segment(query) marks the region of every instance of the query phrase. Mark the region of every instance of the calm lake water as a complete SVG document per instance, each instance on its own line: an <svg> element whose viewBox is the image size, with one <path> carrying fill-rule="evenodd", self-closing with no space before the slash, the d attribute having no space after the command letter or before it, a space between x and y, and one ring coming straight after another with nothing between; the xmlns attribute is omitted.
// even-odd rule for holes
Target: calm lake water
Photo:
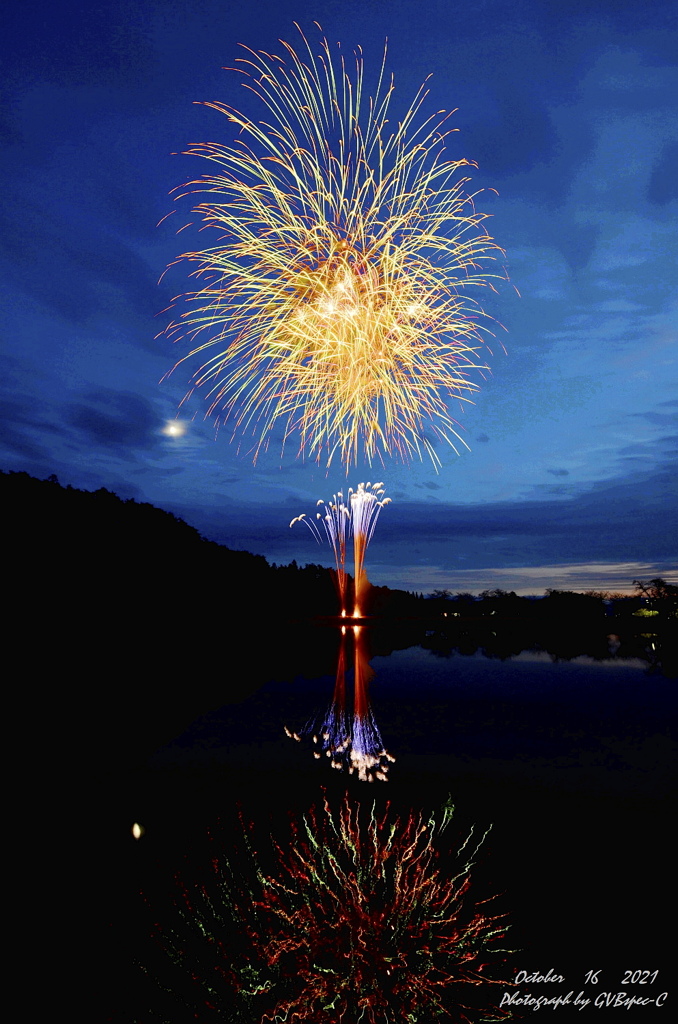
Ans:
<svg viewBox="0 0 678 1024"><path fill-rule="evenodd" d="M199 854L204 831L240 803L247 815L276 830L288 815L301 815L326 792L335 801L348 791L351 800L392 801L399 814L439 808L448 799L455 804L454 827L461 838L471 826L490 831L477 858L474 879L480 893L499 893L500 909L510 915L514 968L557 972L566 978L564 991L583 989L586 971L602 968L605 991L620 991L625 970L661 970L656 991L667 988L672 967L665 944L665 913L673 878L668 831L673 807L675 680L650 671L642 659L580 657L556 662L544 651L526 651L503 660L476 653L436 652L417 646L383 655L365 634L358 656L347 640L343 701L349 725L356 723L355 661L358 657L359 712L366 721L365 705L389 755L388 782L367 783L331 766L328 756L315 757L311 725L342 703L332 663L339 649L338 633L326 631L326 672L313 678L288 669L281 677L261 682L257 677L257 651L248 650L250 670L223 669L223 698L182 727L125 781L123 801L131 820L142 821L147 831L142 841L124 848L129 885L135 891ZM592 1014L560 1007L557 1021L586 1020ZM286 735L285 727L301 736L300 742Z"/></svg>
<svg viewBox="0 0 678 1024"><path fill-rule="evenodd" d="M407 786L412 775L424 772L453 783L461 772L478 771L500 782L508 776L529 776L559 788L642 793L650 796L666 783L665 774L670 762L671 713L675 708L675 681L648 671L647 663L637 659L578 657L570 661L555 661L544 651L526 651L504 660L486 657L481 653L440 655L419 646L368 659L372 677L367 685L371 713L387 750L397 759L390 771L391 784ZM197 718L177 737L157 751L150 761L154 767L223 767L254 775L270 771L308 774L320 781L326 776L327 764L314 765L310 743L295 744L285 736L284 727L297 732L332 705L336 676L296 676L263 683L244 699L227 703ZM345 701L348 719L353 717L354 683L349 649ZM224 680L224 697L228 699L228 672Z"/></svg>

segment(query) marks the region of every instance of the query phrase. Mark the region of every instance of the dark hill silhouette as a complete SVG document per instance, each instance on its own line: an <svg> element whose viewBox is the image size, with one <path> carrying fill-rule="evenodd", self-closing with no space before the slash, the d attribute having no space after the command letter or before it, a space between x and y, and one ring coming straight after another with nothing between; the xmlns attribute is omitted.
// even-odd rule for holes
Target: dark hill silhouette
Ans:
<svg viewBox="0 0 678 1024"><path fill-rule="evenodd" d="M128 636L133 630L156 631L158 640L169 631L176 638L177 628L189 626L204 633L208 625L223 633L229 622L291 620L340 614L333 571L316 564L271 566L263 556L233 549L202 538L198 531L173 514L145 503L122 499L104 488L91 492L61 486L55 476L41 481L21 472L0 473L0 497L6 520L6 546L15 569L14 580L30 604L59 618L61 627L68 622L115 623ZM380 587L371 589L373 607L366 609L372 614L416 617L426 613L422 600L411 593Z"/></svg>
<svg viewBox="0 0 678 1024"><path fill-rule="evenodd" d="M106 489L90 492L60 486L55 477L41 482L25 473L0 473L0 499L4 517L3 589L10 606L9 624L5 619L7 645L17 653L23 697L30 691L38 702L54 703L54 716L40 720L49 734L40 740L48 757L67 721L87 718L75 749L66 744L65 757L112 767L123 757L128 764L159 747L205 710L242 699L268 679L332 674L334 656L314 633L295 644L290 634L292 619L338 612L332 571L317 565L273 567L265 558L210 542L179 518L150 504L122 500Z"/></svg>
<svg viewBox="0 0 678 1024"><path fill-rule="evenodd" d="M107 648L152 647L155 657L189 644L194 659L200 650L214 649L242 629L270 632L292 621L335 616L340 612L333 571L316 564L273 566L262 556L229 548L201 537L198 531L174 515L149 504L122 499L104 488L92 493L60 485L55 476L41 482L25 473L0 473L0 495L5 521L5 562L22 624L39 621L43 636L52 634L57 650L67 634L83 650L93 638L96 646L105 635ZM647 632L646 625L675 624L678 588L655 579L648 584L637 584L638 596L611 601L596 593L582 594L549 589L542 599L527 599L499 589L484 591L479 597L440 590L427 597L382 586L368 588L366 613L384 620L407 619L455 633L469 622L496 632L503 622L514 632L511 648L520 640L530 647L540 636L567 633L573 651L585 634L626 630ZM353 582L349 576L349 609Z"/></svg>
<svg viewBox="0 0 678 1024"><path fill-rule="evenodd" d="M121 499L104 488L93 493L60 486L55 477L41 482L24 473L0 473L0 498L6 519L8 547L15 560L18 575L42 606L44 598L58 595L58 612L67 616L68 608L95 619L102 612L138 625L207 617L222 621L284 610L286 615L334 615L337 610L331 572L319 566L272 568L264 557L234 550L202 538L196 530L172 514L146 503Z"/></svg>

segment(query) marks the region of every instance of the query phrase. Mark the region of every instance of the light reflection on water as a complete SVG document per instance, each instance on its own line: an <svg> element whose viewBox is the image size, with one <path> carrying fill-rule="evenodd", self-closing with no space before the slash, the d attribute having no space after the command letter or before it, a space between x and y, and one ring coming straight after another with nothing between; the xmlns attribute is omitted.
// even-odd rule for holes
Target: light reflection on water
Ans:
<svg viewBox="0 0 678 1024"><path fill-rule="evenodd" d="M574 658L570 659L570 663L605 668L620 669L629 668L647 671L647 663L639 658L612 657L605 659L596 659L588 655L580 655ZM553 658L548 652L527 650L515 655L510 656L509 660L513 662L536 662L544 664L553 664ZM481 658L486 656L481 654Z"/></svg>
<svg viewBox="0 0 678 1024"><path fill-rule="evenodd" d="M481 649L468 653L453 649L449 653L441 654L436 651L416 646L402 651L395 651L384 657L396 661L404 658L411 659L413 664L422 664L423 660L432 656L460 660L472 660L483 663L488 662L504 664L509 663L533 663L546 666L557 665L577 665L588 666L592 668L608 668L616 670L633 669L646 673L648 669L648 662L638 657L621 657L613 655L607 658L596 658L590 655L583 654L570 658L558 658L547 651L529 649L500 658L488 653ZM373 669L379 664L379 658L374 658Z"/></svg>
<svg viewBox="0 0 678 1024"><path fill-rule="evenodd" d="M666 836L672 797L670 773L673 756L670 726L675 706L675 682L649 669L642 658L577 656L560 660L542 649L489 658L482 650L432 649L420 645L392 651L393 636L371 634L371 650L359 651L359 683L370 680L361 695L363 719L369 713L387 750L395 757L387 785L365 786L357 772L331 771L330 757L313 758L312 749L285 737L284 725L297 730L338 701L332 658L341 650L336 631L326 630L326 651L315 633L316 659L304 661L303 633L289 639L299 656L278 679L261 678L235 700L229 694L230 677L223 679L224 702L187 723L183 732L156 754L149 767L168 795L155 793L142 820L152 822L154 812L178 847L190 831L202 829L201 800L207 821L218 809L245 798L264 822L269 814L306 813L326 786L331 794L349 792L351 799L392 800L403 809L452 799L461 822L493 827L481 868L491 891L505 893L517 936L512 947L524 950L519 967L553 967L569 977L582 977L592 963L605 967L607 982L635 956L637 963L661 965L660 931L669 846ZM352 707L355 665L346 664L347 699L343 706ZM256 675L257 648L251 647L249 672ZM642 869L650 858L650 878Z"/></svg>
<svg viewBox="0 0 678 1024"><path fill-rule="evenodd" d="M475 652L439 651L415 647L364 656L346 665L346 697L343 690L344 671L335 677L299 675L264 682L236 703L226 703L200 716L152 758L156 766L214 767L249 773L300 773L321 783L331 775L353 775L353 779L401 784L415 772L453 778L479 771L487 780L520 776L567 788L590 786L651 790L662 782L670 756L669 726L674 702L674 683L660 675L649 673L647 663L638 658L576 656L569 660L556 660L546 651L528 650L502 659ZM345 743L331 744L335 720L345 722ZM371 766L370 771L357 771L357 753ZM384 649L383 637L371 636L372 649ZM301 738L308 733L308 742L290 743L288 737ZM335 630L326 635L337 651ZM355 664L361 665L356 689Z"/></svg>

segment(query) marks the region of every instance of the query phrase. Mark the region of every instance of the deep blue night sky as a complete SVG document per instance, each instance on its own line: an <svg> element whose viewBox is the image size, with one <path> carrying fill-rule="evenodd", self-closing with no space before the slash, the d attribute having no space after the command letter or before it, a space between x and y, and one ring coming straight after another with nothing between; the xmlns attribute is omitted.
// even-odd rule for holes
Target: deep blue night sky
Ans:
<svg viewBox="0 0 678 1024"><path fill-rule="evenodd" d="M159 311L188 286L186 266L175 267L157 284L165 266L199 239L176 235L180 214L156 224L173 208L169 190L205 170L198 159L174 155L193 143L231 138L227 119L194 101L215 99L261 113L232 71L239 44L275 52L278 38L296 41L295 20L314 41L318 20L330 42L364 49L367 75L377 72L386 36L398 103L406 110L423 80L432 73L426 113L456 108L450 156L475 160L472 189L487 189L476 205L493 215L489 230L506 251L510 282L482 299L487 311L506 327L475 405L457 413L471 451L440 450L441 473L427 463L354 469L347 482L381 479L394 502L382 515L367 564L372 582L419 590L500 587L539 594L546 586L626 588L634 577L678 580L676 456L676 214L678 210L678 79L675 4L634 0L576 0L562 7L547 0L436 2L220 2L105 0L95 6L47 2L13 6L6 16L0 257L4 340L0 470L22 470L91 491L100 487L174 511L212 539L280 561L330 561L303 528L288 529L290 519L347 484L345 475L270 452L255 465L202 419L203 406L194 399L184 437L164 434L186 389L188 372L159 383L179 353L157 334L168 321Z"/></svg>

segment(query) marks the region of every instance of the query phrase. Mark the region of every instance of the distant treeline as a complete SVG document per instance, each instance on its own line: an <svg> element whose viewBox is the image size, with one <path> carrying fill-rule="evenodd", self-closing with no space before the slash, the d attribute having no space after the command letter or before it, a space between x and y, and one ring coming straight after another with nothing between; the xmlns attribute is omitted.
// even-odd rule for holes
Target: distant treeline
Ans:
<svg viewBox="0 0 678 1024"><path fill-rule="evenodd" d="M661 577L646 582L634 580L635 595L601 591L574 592L549 588L541 598L517 596L515 592L496 589L483 591L477 597L469 593L454 594L446 590L438 590L429 596L429 606L436 609L438 616L467 618L472 617L491 618L531 619L537 621L574 620L591 622L611 618L657 619L661 621L678 618L678 587L667 583Z"/></svg>
<svg viewBox="0 0 678 1024"><path fill-rule="evenodd" d="M42 481L21 472L0 473L5 529L6 564L13 563L16 594L24 594L26 614L69 619L70 615L92 620L105 616L148 628L155 624L165 633L168 623L209 623L213 628L225 627L229 621L273 616L284 619L337 616L339 609L334 570L315 564L270 565L263 556L235 550L200 537L198 531L170 513L133 499L123 500L104 488L91 493L60 485L55 475ZM550 589L540 600L497 589L476 595L438 590L429 595L372 586L366 611L372 616L410 618L454 625L455 620L483 620L490 624L507 619L540 626L555 622L600 625L610 618L624 620L646 619L658 623L678 616L678 588L658 579L647 582L635 581L636 595L628 596L599 592L577 593Z"/></svg>

